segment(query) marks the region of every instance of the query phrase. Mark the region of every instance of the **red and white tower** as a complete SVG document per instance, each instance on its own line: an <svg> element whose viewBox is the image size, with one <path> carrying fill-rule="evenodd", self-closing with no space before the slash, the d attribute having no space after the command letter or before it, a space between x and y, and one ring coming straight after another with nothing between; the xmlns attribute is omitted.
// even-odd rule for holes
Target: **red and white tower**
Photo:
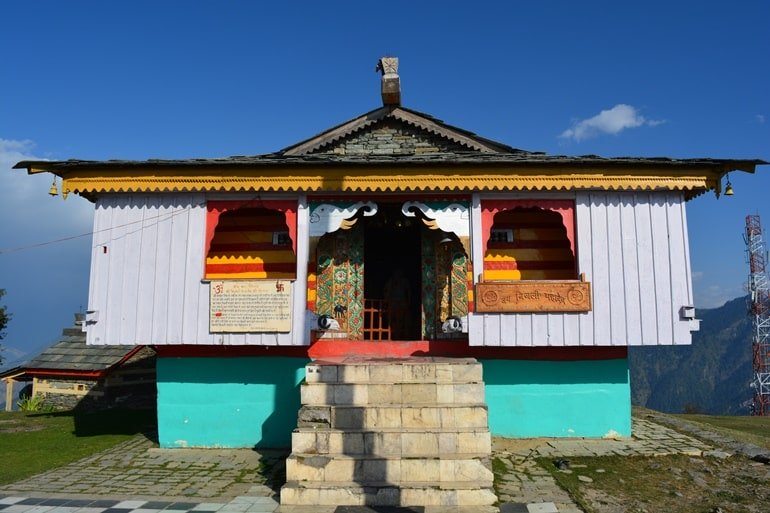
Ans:
<svg viewBox="0 0 770 513"><path fill-rule="evenodd" d="M750 270L748 282L749 300L749 314L752 319L752 334L753 374L751 384L753 391L753 397L750 414L758 416L770 416L770 285L766 271L766 250L759 215L748 215L746 219L745 238L747 249L747 258Z"/></svg>

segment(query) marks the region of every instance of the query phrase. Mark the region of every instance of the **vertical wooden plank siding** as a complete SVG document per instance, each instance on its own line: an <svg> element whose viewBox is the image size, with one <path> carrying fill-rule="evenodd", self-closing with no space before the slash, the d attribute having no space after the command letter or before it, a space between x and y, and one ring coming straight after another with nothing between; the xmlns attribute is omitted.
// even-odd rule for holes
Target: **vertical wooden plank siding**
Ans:
<svg viewBox="0 0 770 513"><path fill-rule="evenodd" d="M623 270L623 287L625 299L625 314L626 338L629 345L638 345L642 344L641 321L640 288L645 281L640 275L639 271L635 214L636 214L636 197L630 195L621 198L622 204L620 211L620 224Z"/></svg>
<svg viewBox="0 0 770 513"><path fill-rule="evenodd" d="M204 260L204 253L197 249L205 245L205 230L199 230L200 226L205 224L205 212L203 208L192 208L187 213L188 221L187 228L187 249L185 263L185 268L187 277L185 286L186 290L182 312L182 333L181 340L196 340L199 333L199 306L200 296L199 291L202 287L193 280L195 276L202 276L205 267ZM201 205L205 203L205 194L196 194L191 196L191 204L196 205Z"/></svg>
<svg viewBox="0 0 770 513"><path fill-rule="evenodd" d="M593 308L592 313L593 321L594 345L612 345L610 324L612 319L612 299L610 295L610 280L621 276L612 276L618 269L611 269L609 255L610 249L609 238L612 234L608 233L607 215L608 193L604 192L598 192L590 195L592 245L590 249L586 248L591 252L593 273L590 279L593 298Z"/></svg>
<svg viewBox="0 0 770 513"><path fill-rule="evenodd" d="M137 311L137 318L148 318L151 322L138 323L136 338L145 340L152 339L152 322L155 312L155 303L154 284L157 278L156 273L157 269L158 220L160 201L160 197L154 196L147 200L142 224L141 241L142 250L140 254L137 296L138 300Z"/></svg>
<svg viewBox="0 0 770 513"><path fill-rule="evenodd" d="M151 340L166 343L167 325L165 321L168 310L167 292L170 284L171 254L171 230L174 211L168 197L164 197L159 203L157 211L157 241L155 249L156 253L156 268L155 279L149 282L149 275L144 277L148 282L146 286L153 290L153 300L154 306L153 315L150 319L152 324L151 329L152 336Z"/></svg>
<svg viewBox="0 0 770 513"><path fill-rule="evenodd" d="M651 207L652 193L639 193L637 197L635 212L637 242L637 258L640 281L639 291L640 299L640 315L641 345L657 345L657 292L655 288L653 254L653 228L651 214Z"/></svg>
<svg viewBox="0 0 770 513"><path fill-rule="evenodd" d="M209 283L202 280L205 267L206 199L205 194L112 195L97 199L94 223L94 236L88 310L94 310L97 321L87 326L88 344L205 344L228 345L242 344L267 345L305 343L302 336L293 337L291 333L209 334ZM301 331L305 316L295 313L295 324ZM293 282L295 305L298 298L297 288ZM299 293L304 310L304 294Z"/></svg>
<svg viewBox="0 0 770 513"><path fill-rule="evenodd" d="M136 262L140 262L142 250L142 232L144 221L144 214L146 210L142 204L137 205L133 200L125 209L125 231L123 236L124 242L124 262L129 265L125 265L121 270L122 280L121 286L123 291L122 296L121 314L119 330L121 340L134 340L136 336L137 307L140 301L138 296L140 265L130 265Z"/></svg>
<svg viewBox="0 0 770 513"><path fill-rule="evenodd" d="M590 194L578 194L575 199L576 205L576 239L578 267L578 273L585 273L587 280L592 282L595 274L595 270L593 265L592 252L593 238L591 229L592 221L590 198ZM577 340L573 345L594 345L593 314L591 312L577 315L578 323ZM568 334L566 338L575 338L573 332Z"/></svg>
<svg viewBox="0 0 770 513"><path fill-rule="evenodd" d="M672 304L676 305L678 300L683 305L688 304L692 305L692 300L690 292L691 284L689 265L687 253L687 245L682 243L686 235L686 226L683 226L683 204L675 202L669 195L666 202L666 208L668 228L670 234L669 241L670 257L671 261L670 272L672 299ZM689 332L689 323L676 322L679 312L674 312L672 342L677 345L683 337L684 332Z"/></svg>
<svg viewBox="0 0 770 513"><path fill-rule="evenodd" d="M588 191L575 193L576 240L578 272L585 273L592 286L593 311L585 313L513 314L469 314L469 333L471 345L509 346L612 345L665 345L690 343L692 324L680 316L681 307L693 303L684 201L683 195L677 192L641 192Z"/></svg>
<svg viewBox="0 0 770 513"><path fill-rule="evenodd" d="M169 286L166 292L167 310L167 316L165 320L167 324L167 343L174 344L181 344L185 342L182 336L184 317L184 296L192 291L186 290L187 281L187 253L191 249L188 245L189 220L189 211L195 208L192 196L188 196L187 201L181 204L175 204L171 221L171 242Z"/></svg>
<svg viewBox="0 0 770 513"><path fill-rule="evenodd" d="M623 253L623 233L621 227L621 197L617 194L608 195L606 208L607 212L608 258L608 267L612 273L609 278L609 302L611 319L609 324L610 332L609 338L613 345L626 345L628 341L626 320L627 312L627 294L631 291L625 290L625 277L628 271Z"/></svg>
<svg viewBox="0 0 770 513"><path fill-rule="evenodd" d="M127 227L127 210L130 205L130 200L121 205L115 200L111 206L113 214L109 240L105 240L106 257L110 262L108 266L107 283L106 310L114 313L106 327L105 339L109 340L111 344L120 344L120 334L123 294L122 296L123 273L126 265L125 258L125 235ZM111 290L119 290L119 294L113 294Z"/></svg>
<svg viewBox="0 0 770 513"><path fill-rule="evenodd" d="M653 258L654 278L656 294L657 316L657 337L658 343L667 344L673 344L673 326L674 318L672 310L678 311L681 305L672 306L673 292L671 285L671 257L669 236L658 236L658 234L668 235L667 208L667 198L663 194L653 195L651 202L651 219L653 230ZM681 268L678 272L685 272Z"/></svg>

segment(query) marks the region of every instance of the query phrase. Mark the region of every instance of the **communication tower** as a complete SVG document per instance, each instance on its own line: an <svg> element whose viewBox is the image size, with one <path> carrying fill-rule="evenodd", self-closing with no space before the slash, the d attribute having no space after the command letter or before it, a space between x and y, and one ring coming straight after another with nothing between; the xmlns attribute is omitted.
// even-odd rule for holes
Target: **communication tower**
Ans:
<svg viewBox="0 0 770 513"><path fill-rule="evenodd" d="M770 416L770 285L766 271L766 250L759 215L748 215L746 219L745 238L747 249L747 258L750 270L748 282L749 300L749 314L752 320L752 338L753 372L751 384L753 391L753 397L750 414L758 416Z"/></svg>

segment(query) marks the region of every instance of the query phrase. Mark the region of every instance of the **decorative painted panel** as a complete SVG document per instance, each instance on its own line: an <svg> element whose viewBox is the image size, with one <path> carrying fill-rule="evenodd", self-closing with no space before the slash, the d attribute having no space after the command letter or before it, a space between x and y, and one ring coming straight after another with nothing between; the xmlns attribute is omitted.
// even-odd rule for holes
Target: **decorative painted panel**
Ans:
<svg viewBox="0 0 770 513"><path fill-rule="evenodd" d="M592 311L576 313L474 313L469 316L469 341L471 345L510 346L582 346L667 345L691 343L691 332L698 329L697 322L683 317L680 312L682 307L693 304L684 196L676 192L631 192L594 191L576 193L574 201L575 245L578 273L584 273L591 284ZM543 201L556 201L546 196ZM534 204L537 199L526 200Z"/></svg>
<svg viewBox="0 0 770 513"><path fill-rule="evenodd" d="M461 244L455 239L451 239L447 233L423 229L422 234L422 335L430 340L439 336L441 323L451 316L464 317L468 312L468 259Z"/></svg>
<svg viewBox="0 0 770 513"><path fill-rule="evenodd" d="M342 328L346 330L351 338L360 338L363 333L364 265L363 252L363 230L361 224L346 230L342 230L322 236L318 242L316 253L317 257L316 298L315 303L317 315L331 315L338 319Z"/></svg>

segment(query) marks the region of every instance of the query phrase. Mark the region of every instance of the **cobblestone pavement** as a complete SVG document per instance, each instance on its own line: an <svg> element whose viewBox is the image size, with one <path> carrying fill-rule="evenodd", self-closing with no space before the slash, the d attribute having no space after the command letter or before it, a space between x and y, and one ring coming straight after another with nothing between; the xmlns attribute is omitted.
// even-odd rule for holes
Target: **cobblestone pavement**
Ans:
<svg viewBox="0 0 770 513"><path fill-rule="evenodd" d="M273 512L278 506L278 489L284 480L286 451L257 451L245 449L157 449L146 437L138 436L108 450L67 465L0 488L0 513L252 513ZM581 511L546 471L534 462L537 457L559 458L572 456L700 454L714 449L709 445L646 418L634 418L632 439L493 439L493 456L496 460L496 488L503 513L577 513Z"/></svg>

